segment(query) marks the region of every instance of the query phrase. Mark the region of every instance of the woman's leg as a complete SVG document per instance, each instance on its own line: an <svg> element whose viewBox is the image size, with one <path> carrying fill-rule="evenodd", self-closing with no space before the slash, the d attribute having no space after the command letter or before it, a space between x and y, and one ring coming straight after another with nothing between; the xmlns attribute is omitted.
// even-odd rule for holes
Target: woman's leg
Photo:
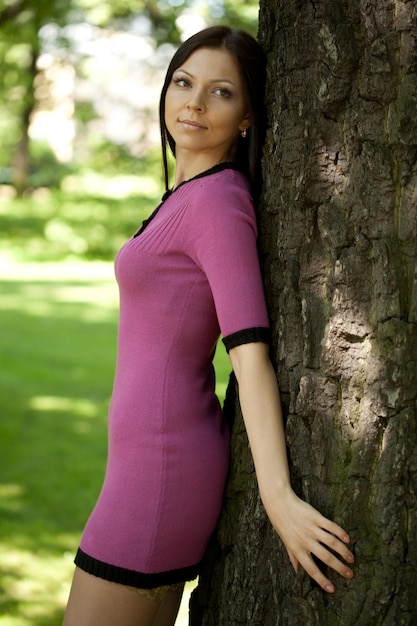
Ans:
<svg viewBox="0 0 417 626"><path fill-rule="evenodd" d="M161 600L158 601L137 593L130 587L107 581L89 574L80 569L76 568L66 611L63 622L63 626L153 626L155 620L162 603Z"/></svg>
<svg viewBox="0 0 417 626"><path fill-rule="evenodd" d="M160 606L157 614L153 622L152 626L173 626L175 622L181 602L184 586L185 585L175 586L175 589L169 589L166 593Z"/></svg>

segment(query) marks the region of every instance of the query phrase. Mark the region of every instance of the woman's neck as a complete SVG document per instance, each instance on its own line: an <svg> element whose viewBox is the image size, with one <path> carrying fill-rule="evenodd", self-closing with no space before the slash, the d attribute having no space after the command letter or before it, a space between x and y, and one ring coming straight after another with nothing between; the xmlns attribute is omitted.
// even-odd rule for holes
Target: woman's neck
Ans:
<svg viewBox="0 0 417 626"><path fill-rule="evenodd" d="M215 156L211 155L190 153L184 154L180 152L176 154L176 160L174 184L174 189L183 182L189 180L202 173L223 162L229 162L234 159L226 156Z"/></svg>

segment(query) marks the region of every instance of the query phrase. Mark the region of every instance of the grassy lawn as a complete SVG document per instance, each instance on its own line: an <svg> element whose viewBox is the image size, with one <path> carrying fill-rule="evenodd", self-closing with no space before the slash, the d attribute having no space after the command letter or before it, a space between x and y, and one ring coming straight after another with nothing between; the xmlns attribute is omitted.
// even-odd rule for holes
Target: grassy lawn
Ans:
<svg viewBox="0 0 417 626"><path fill-rule="evenodd" d="M97 496L103 477L106 453L106 418L114 371L118 296L111 263L102 261L16 262L7 253L0 256L0 403L1 408L0 429L0 626L60 626L73 568L72 560L84 524ZM222 349L216 358L219 395L223 397L230 367Z"/></svg>

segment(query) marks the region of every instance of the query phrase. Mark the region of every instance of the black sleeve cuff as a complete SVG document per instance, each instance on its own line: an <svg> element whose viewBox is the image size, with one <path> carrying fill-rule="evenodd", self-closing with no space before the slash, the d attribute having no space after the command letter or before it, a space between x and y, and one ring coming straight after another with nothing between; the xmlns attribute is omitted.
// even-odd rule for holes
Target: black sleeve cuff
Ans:
<svg viewBox="0 0 417 626"><path fill-rule="evenodd" d="M269 340L270 334L269 328L263 327L254 327L252 328L244 329L231 334L223 338L222 340L225 346L227 353L233 348L239 345L255 342L261 342L269 344Z"/></svg>

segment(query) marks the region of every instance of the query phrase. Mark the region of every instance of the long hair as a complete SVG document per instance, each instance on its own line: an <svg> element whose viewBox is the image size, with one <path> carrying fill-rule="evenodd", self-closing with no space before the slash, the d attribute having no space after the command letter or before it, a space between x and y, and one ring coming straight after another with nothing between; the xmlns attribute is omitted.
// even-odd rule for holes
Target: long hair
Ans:
<svg viewBox="0 0 417 626"><path fill-rule="evenodd" d="M222 49L228 51L234 59L241 75L243 82L250 120L250 126L247 130L247 138L239 137L236 154L236 163L239 169L247 176L253 195L258 195L260 183L260 161L266 123L264 98L266 75L266 61L262 49L254 38L244 31L231 28L227 26L213 26L200 31L185 41L175 53L168 67L165 79L161 93L159 111L165 187L169 188L169 173L167 153L168 145L175 157L176 150L175 141L168 131L165 121L165 102L167 90L171 82L173 74L188 58L196 50L202 48Z"/></svg>

